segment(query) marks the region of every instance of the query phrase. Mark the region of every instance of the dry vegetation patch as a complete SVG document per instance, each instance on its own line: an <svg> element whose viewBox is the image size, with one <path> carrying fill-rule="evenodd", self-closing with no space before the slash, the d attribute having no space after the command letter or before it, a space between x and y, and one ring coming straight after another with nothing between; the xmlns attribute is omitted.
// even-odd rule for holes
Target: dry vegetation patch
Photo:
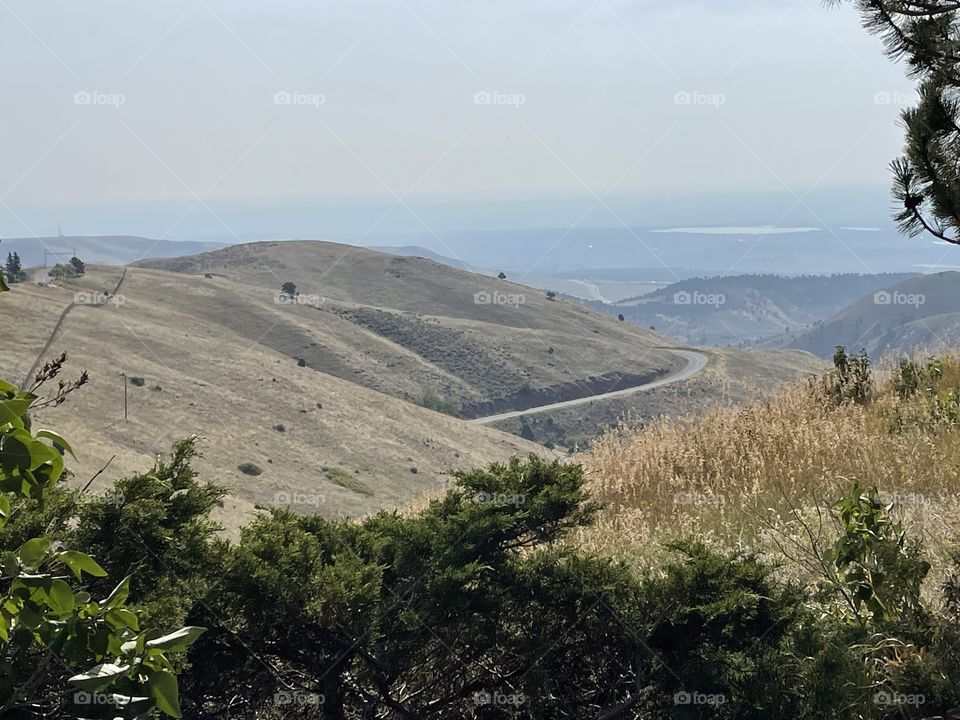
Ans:
<svg viewBox="0 0 960 720"><path fill-rule="evenodd" d="M890 368L875 374L875 389L868 404L848 402L835 406L821 384L808 381L794 383L771 400L715 410L699 418L664 419L640 428L623 425L607 433L586 452L574 457L586 467L592 494L606 506L596 525L582 530L578 541L589 548L648 564L658 555L659 540L683 534L699 535L720 546L749 545L762 548L791 543L810 533L825 544L834 533L830 507L857 482L866 487L876 486L914 535L923 537L930 553L947 555L955 530L953 518L960 504L960 414L949 416L960 390L960 355L943 359L942 370L929 387L906 397L897 391L900 369ZM810 546L809 537L799 545Z"/></svg>

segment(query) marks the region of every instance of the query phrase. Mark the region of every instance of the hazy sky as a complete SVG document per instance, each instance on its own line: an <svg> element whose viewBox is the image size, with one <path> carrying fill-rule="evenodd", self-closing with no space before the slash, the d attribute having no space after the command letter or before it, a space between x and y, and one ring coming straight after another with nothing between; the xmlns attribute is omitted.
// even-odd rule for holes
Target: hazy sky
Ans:
<svg viewBox="0 0 960 720"><path fill-rule="evenodd" d="M904 72L884 58L879 40L864 33L853 10L824 9L819 0L498 0L296 1L200 0L55 2L0 0L4 143L0 179L0 232L30 233L30 228L10 227L13 215L66 206L212 202L305 199L311 201L365 195L412 197L436 193L501 197L569 193L717 192L887 185L887 164L901 147L898 110L913 94Z"/></svg>

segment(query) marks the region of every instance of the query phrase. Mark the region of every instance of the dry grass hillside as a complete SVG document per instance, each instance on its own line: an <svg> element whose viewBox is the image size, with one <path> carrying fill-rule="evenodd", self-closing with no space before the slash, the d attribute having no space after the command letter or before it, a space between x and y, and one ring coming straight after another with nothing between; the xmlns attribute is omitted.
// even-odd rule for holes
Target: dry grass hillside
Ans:
<svg viewBox="0 0 960 720"><path fill-rule="evenodd" d="M116 301L103 306L77 305L68 313L48 353L70 352L69 372L89 371L91 382L62 406L37 412L36 423L55 427L75 444L79 458L72 466L83 480L113 456L117 456L97 482L102 488L121 475L148 469L155 454L165 452L174 440L195 433L205 437L199 469L203 477L227 485L236 495L227 501L222 519L235 528L256 504L292 504L296 510L329 516L363 514L380 507L394 507L444 485L449 469L476 466L517 454L546 451L522 439L434 412L298 364L291 356L241 331L244 317L257 313L297 327L298 309L275 305L266 290L227 286L204 278L130 268ZM4 322L0 328L0 376L21 380L27 373L63 312L81 291L87 299L115 288L121 268L89 268L87 275L57 288L22 283L0 299ZM123 371L128 377L129 421L123 421ZM244 462L257 466L262 473L253 477L238 469ZM213 306L221 318L234 315L240 323L212 321Z"/></svg>
<svg viewBox="0 0 960 720"><path fill-rule="evenodd" d="M516 454L548 451L539 445L417 405L432 400L474 408L515 406L560 392L590 394L593 386L607 390L618 381L654 378L675 370L684 362L662 348L656 334L508 282L473 275L420 258L399 257L315 241L238 246L193 257L153 261L131 268L90 267L86 275L47 288L24 282L2 297L3 316L13 318L0 329L0 368L3 376L25 381L38 360L68 350L71 371L89 370L92 383L62 407L40 412L38 420L62 430L82 451L74 469L84 479L117 454L98 484L145 468L177 439L196 433L205 437L200 472L236 492L223 511L227 524L235 528L255 505L290 504L301 512L356 516L384 507L395 507L442 488L451 469L478 466ZM810 356L796 352L749 354L715 353L703 376L651 395L648 416L677 409L683 397L702 406L730 400L726 386L794 376ZM623 408L598 402L587 410L566 412L552 427L582 429L584 440L617 418ZM474 302L478 292L524 297L512 305ZM289 280L300 286L297 302L279 296L280 284ZM123 372L127 377L129 420L123 421ZM117 296L105 302L123 277Z"/></svg>
<svg viewBox="0 0 960 720"><path fill-rule="evenodd" d="M452 268L423 258L394 256L356 247L313 241L244 244L194 256L140 262L139 268L173 271L152 277L171 288L166 302L177 311L229 328L234 333L305 362L307 366L409 401L422 402L426 395L463 407L465 416L482 415L493 409L513 409L523 406L525 395L561 393L571 384L598 378L636 382L678 370L683 362L658 347L664 340L656 333L592 312L574 303L548 300L542 291ZM200 304L190 296L178 296L176 289L184 275L203 280L209 300ZM277 305L276 294L286 280L298 285L300 302Z"/></svg>
<svg viewBox="0 0 960 720"><path fill-rule="evenodd" d="M835 406L820 385L799 381L768 400L713 411L701 417L663 419L640 429L625 427L609 433L573 459L583 462L593 495L606 505L598 524L581 532L579 539L585 546L642 562L652 562L658 554L658 540L684 533L707 538L722 546L778 544L789 556L791 549L809 545L813 537L829 537L834 525L828 509L858 481L864 487L876 486L935 553L948 554L960 497L960 357L955 353L922 374L914 391L906 391L902 373L894 367L875 372L874 391L867 405L850 402Z"/></svg>

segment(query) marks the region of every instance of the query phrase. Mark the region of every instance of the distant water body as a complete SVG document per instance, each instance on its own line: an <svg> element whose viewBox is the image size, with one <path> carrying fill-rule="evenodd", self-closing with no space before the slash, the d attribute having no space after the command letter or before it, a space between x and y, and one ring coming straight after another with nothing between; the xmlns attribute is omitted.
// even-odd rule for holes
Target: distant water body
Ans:
<svg viewBox="0 0 960 720"><path fill-rule="evenodd" d="M785 227L763 226L746 226L742 227L694 227L651 230L655 233L673 233L707 235L752 235L756 236L780 234L790 234L812 232L818 232L822 228L812 227Z"/></svg>

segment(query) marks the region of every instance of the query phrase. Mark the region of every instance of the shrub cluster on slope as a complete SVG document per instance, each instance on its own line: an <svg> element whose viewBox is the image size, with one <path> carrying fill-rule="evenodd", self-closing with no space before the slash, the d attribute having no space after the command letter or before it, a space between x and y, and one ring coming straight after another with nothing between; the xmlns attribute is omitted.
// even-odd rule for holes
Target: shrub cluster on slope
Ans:
<svg viewBox="0 0 960 720"><path fill-rule="evenodd" d="M849 718L920 717L958 704L957 606L960 584L948 581L944 601L935 605L921 599L920 587L929 568L920 543L909 539L874 493L857 488L837 507L845 525L823 559L832 581L812 587L778 579L774 565L749 552L719 552L693 540L673 541L659 567L646 572L573 546L570 534L590 527L601 509L588 495L581 467L531 458L459 474L454 488L415 514L381 513L361 521L333 521L273 511L246 528L237 544L217 539L208 517L222 491L197 479L188 463L197 450L193 439L177 444L171 457L144 474L120 481L113 492L86 498L76 507L69 542L94 553L111 574L135 571L127 600L149 622L201 624L209 629L190 649L182 666L179 700L185 717L278 718L655 718ZM2 537L45 523L53 508L26 501ZM101 581L94 579L86 587L96 593ZM28 717L45 717L40 705Z"/></svg>

